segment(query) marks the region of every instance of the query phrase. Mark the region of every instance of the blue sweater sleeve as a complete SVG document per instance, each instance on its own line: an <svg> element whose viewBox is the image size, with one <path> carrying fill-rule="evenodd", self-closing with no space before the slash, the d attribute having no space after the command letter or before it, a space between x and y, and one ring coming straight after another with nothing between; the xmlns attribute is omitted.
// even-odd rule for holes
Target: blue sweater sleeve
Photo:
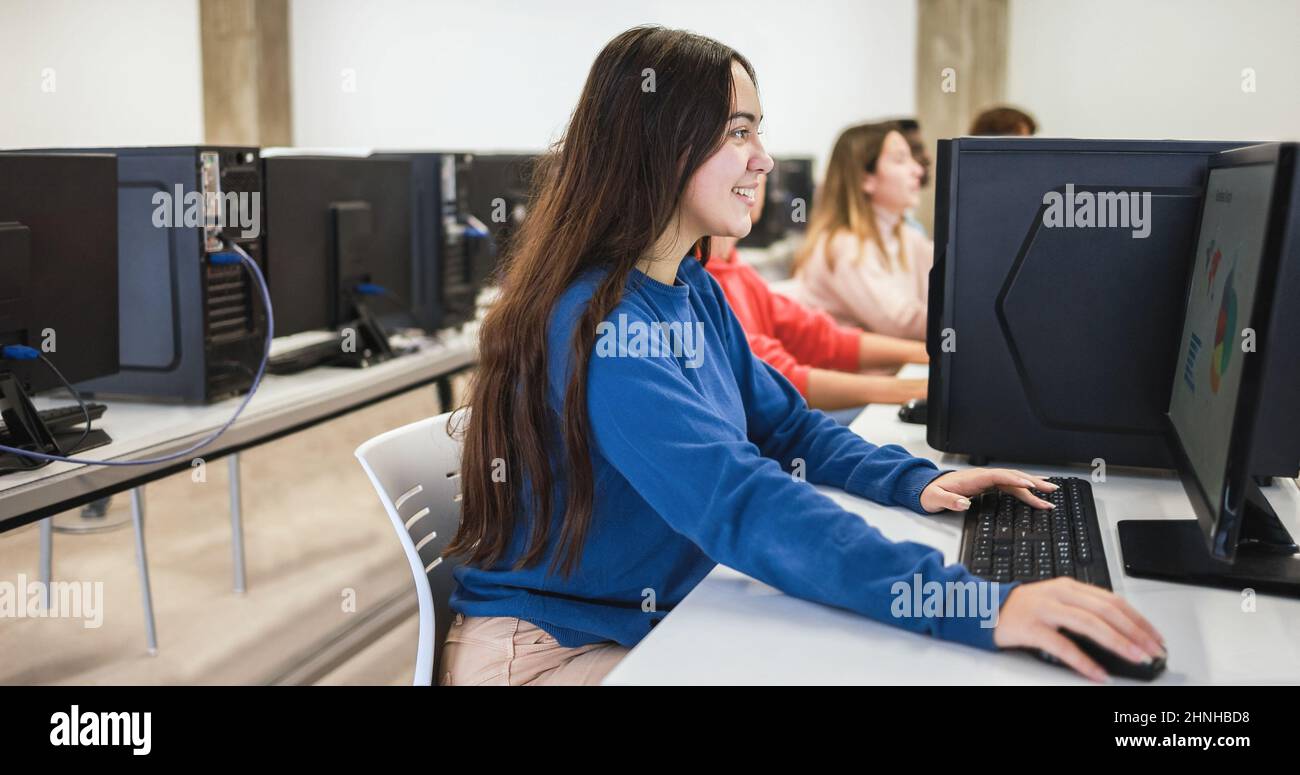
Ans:
<svg viewBox="0 0 1300 775"><path fill-rule="evenodd" d="M798 460L808 482L832 486L886 505L898 505L926 514L920 503L920 492L942 473L928 460L915 457L898 444L876 447L820 411L810 410L794 386L772 367L752 354L743 329L713 277L704 275L710 286L700 291L712 291L717 311L715 317L745 403L749 437L764 455L791 469Z"/></svg>
<svg viewBox="0 0 1300 775"><path fill-rule="evenodd" d="M917 582L977 582L961 565L944 566L940 551L914 542L891 542L873 527L781 469L745 432L719 414L709 397L700 394L672 357L592 357L588 373L588 405L593 439L599 451L673 529L689 538L711 558L798 597L851 610L880 621L992 650L992 629L971 612L967 616L897 615L893 611L900 581L909 590ZM807 457L813 478L832 483L841 478L860 492L908 501L924 472L938 474L930 464L920 465L899 449L879 448L836 432L801 407L789 406L798 417L790 421L776 418L782 407L798 399L798 394L765 371L750 377L742 388L758 415L749 425L764 449ZM999 608L1008 590L1004 587L994 605Z"/></svg>

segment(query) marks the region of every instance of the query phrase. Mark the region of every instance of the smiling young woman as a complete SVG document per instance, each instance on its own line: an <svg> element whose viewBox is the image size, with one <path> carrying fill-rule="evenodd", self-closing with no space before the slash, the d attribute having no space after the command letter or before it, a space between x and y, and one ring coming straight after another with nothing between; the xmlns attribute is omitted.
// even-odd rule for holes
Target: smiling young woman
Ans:
<svg viewBox="0 0 1300 775"><path fill-rule="evenodd" d="M1063 580L997 590L1001 620L993 629L970 617L892 616L890 589L898 581L976 582L962 566L945 566L940 551L914 543L893 543L808 484L825 484L922 514L968 507L968 497L995 485L1046 508L1027 488L1054 489L1043 480L1000 469L945 473L896 446L876 447L807 406L792 385L753 354L721 291L691 252L708 257L707 234L742 237L749 232L754 187L773 165L757 134L762 115L753 68L739 53L713 40L682 31L637 26L608 42L593 65L565 135L534 175L535 200L507 255L501 295L480 328L480 362L460 429L464 436L462 524L447 553L461 559L451 606L457 613L441 659L442 683L595 683L720 561L794 595L984 649L1026 644L1047 649L1083 671L1099 669L1054 629L1068 617L1097 642L1156 649L1154 632L1115 597ZM621 316L652 329L675 325L702 331L694 366L674 350L592 352L599 326ZM798 465L807 482L783 470Z"/></svg>

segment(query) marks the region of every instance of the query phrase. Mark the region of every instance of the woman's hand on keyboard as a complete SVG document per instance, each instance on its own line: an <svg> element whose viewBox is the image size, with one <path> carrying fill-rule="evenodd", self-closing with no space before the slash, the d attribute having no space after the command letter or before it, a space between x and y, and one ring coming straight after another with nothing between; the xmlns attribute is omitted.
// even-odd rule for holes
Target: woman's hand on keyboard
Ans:
<svg viewBox="0 0 1300 775"><path fill-rule="evenodd" d="M922 492L920 498L922 507L931 514L945 510L964 511L971 507L971 498L993 487L1012 495L1037 509L1052 509L1052 504L1034 495L1030 490L1034 489L1043 492L1053 492L1059 487L1040 477L1033 476L1017 470L994 468L973 468L948 473L934 479Z"/></svg>

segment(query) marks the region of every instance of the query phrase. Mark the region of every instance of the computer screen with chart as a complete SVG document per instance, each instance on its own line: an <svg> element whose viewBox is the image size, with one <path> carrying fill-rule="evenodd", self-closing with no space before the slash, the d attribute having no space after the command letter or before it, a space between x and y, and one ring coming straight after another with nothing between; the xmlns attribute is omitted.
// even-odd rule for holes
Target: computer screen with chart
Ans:
<svg viewBox="0 0 1300 775"><path fill-rule="evenodd" d="M1261 473L1260 459L1275 451L1258 440L1281 427L1293 434L1292 343L1297 330L1293 291L1300 254L1296 249L1295 145L1267 144L1217 154L1210 162L1185 292L1186 309L1169 403L1169 440L1195 519L1123 519L1117 524L1126 575L1300 597L1300 549L1270 501L1281 496Z"/></svg>
<svg viewBox="0 0 1300 775"><path fill-rule="evenodd" d="M1268 163L1246 166L1217 168L1210 170L1188 292L1187 309L1169 411L1171 420L1208 502L1221 504L1229 453L1227 440L1231 437L1244 360L1254 349L1256 332L1250 329L1276 167Z"/></svg>

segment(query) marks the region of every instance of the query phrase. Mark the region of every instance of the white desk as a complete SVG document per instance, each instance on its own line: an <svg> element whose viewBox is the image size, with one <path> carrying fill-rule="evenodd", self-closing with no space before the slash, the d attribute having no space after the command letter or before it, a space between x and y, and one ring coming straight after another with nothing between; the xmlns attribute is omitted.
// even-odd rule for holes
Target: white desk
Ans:
<svg viewBox="0 0 1300 775"><path fill-rule="evenodd" d="M1085 679L1021 653L994 654L916 634L840 610L794 598L731 569L719 565L606 677L607 684L1023 684L1089 683ZM1243 613L1240 593L1128 577L1123 573L1116 523L1129 518L1192 518L1192 507L1175 475L1111 468L1105 482L1092 483L1113 589L1137 607L1165 636L1170 653L1168 670L1154 683L1281 683L1300 684L1300 600L1258 595L1255 613ZM847 509L864 517L893 540L915 540L942 550L948 563L955 562L961 529L959 516L920 516L899 507L886 507L829 488L820 489ZM875 444L897 443L945 468L966 468L963 457L940 454L926 444L924 426L899 422L896 407L869 406L851 427ZM1287 479L1266 490L1269 500L1294 537L1300 537L1300 496L1295 481ZM1042 475L1090 476L1089 467L1054 468L1034 466L1027 469Z"/></svg>
<svg viewBox="0 0 1300 775"><path fill-rule="evenodd" d="M435 345L365 369L317 368L293 375L266 375L256 395L235 424L214 442L191 455L207 461L293 432L423 385L472 365L477 358L475 329L473 324L458 332L445 332ZM0 476L0 532L189 467L190 458L168 463L145 466L94 466L57 462L31 472ZM229 417L243 397L203 406L150 403L97 399L109 407L94 427L107 431L113 443L76 456L104 460L157 457L184 449L221 426ZM39 409L55 403L38 398Z"/></svg>

